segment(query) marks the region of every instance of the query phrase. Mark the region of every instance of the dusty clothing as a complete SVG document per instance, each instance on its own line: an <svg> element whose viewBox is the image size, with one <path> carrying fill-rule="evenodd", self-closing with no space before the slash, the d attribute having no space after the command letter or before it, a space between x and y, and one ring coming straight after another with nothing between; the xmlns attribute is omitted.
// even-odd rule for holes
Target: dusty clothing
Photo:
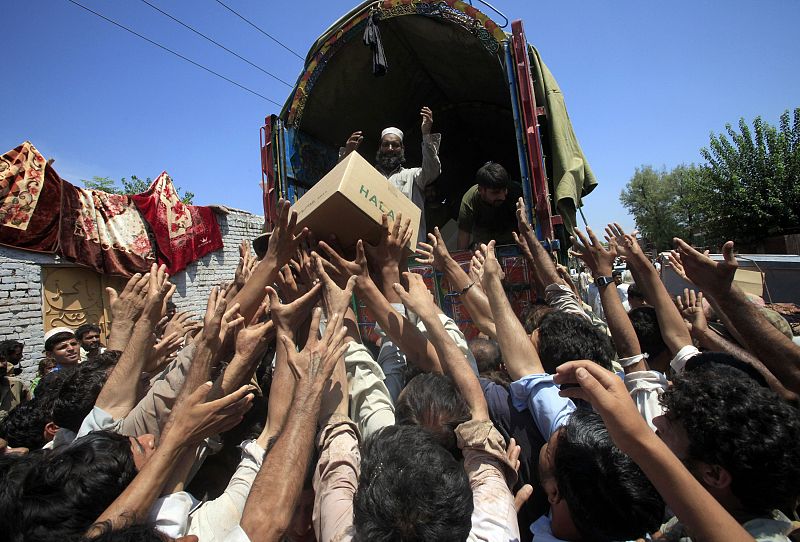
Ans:
<svg viewBox="0 0 800 542"><path fill-rule="evenodd" d="M519 535L513 496L508 487L516 482L516 473L506 459L505 442L490 421L471 421L460 425L456 429L459 447L463 450L464 464L473 492L474 511L472 517L472 527L468 541L506 541L519 540ZM353 539L353 498L357 489L360 470L360 454L358 446L358 434L354 423L344 416L333 416L319 432L317 442L320 452L320 458L314 476L315 503L313 517L314 528L318 542L331 542L349 541Z"/></svg>

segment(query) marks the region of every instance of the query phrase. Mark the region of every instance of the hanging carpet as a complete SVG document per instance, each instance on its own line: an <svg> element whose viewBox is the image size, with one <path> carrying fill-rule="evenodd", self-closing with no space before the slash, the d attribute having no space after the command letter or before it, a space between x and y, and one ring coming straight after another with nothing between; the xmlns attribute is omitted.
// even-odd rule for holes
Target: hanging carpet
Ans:
<svg viewBox="0 0 800 542"><path fill-rule="evenodd" d="M190 263L210 253L223 247L222 236L212 208L184 204L179 197L168 174L164 171L151 185L147 192L130 197L144 217L154 235L156 243L156 254L159 264L166 264L169 273L174 274L184 269Z"/></svg>
<svg viewBox="0 0 800 542"><path fill-rule="evenodd" d="M60 252L62 256L91 267L99 273L129 276L137 272L147 272L155 259L155 254L144 219L128 196L78 188L63 180L63 193L61 213L62 220L60 240Z"/></svg>
<svg viewBox="0 0 800 542"><path fill-rule="evenodd" d="M57 250L59 231L59 213L62 191L62 181L40 153L30 142L26 141L14 149L0 156L0 244L22 249L53 254Z"/></svg>

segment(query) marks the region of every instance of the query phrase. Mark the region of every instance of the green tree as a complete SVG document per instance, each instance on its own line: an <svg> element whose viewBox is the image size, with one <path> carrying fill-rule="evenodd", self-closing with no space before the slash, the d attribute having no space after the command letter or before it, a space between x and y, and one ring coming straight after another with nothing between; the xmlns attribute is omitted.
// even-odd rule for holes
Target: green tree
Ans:
<svg viewBox="0 0 800 542"><path fill-rule="evenodd" d="M705 174L693 180L691 190L694 194L699 225L710 243L720 246L725 240L732 239L743 245L753 244L768 236L800 231L800 108L796 108L791 116L788 110L782 114L777 129L756 116L752 129L740 118L737 131L729 124L725 126L727 134L711 134L709 147L700 150L707 163Z"/></svg>
<svg viewBox="0 0 800 542"><path fill-rule="evenodd" d="M129 180L123 177L120 182L122 187L117 186L116 182L109 177L94 177L90 180L81 179L81 181L86 189L97 190L114 194L133 195L142 193L147 191L153 181L149 177L144 180L140 179L136 175L132 175ZM189 191L183 192L181 187L176 186L176 191L184 204L193 204L194 193Z"/></svg>
<svg viewBox="0 0 800 542"><path fill-rule="evenodd" d="M680 165L669 171L665 169L655 170L652 166L646 165L636 169L634 174L621 193L620 201L634 217L637 227L640 231L648 247L660 251L672 247L672 238L676 236L693 238L694 215L691 188L694 178L700 174L698 166L692 165Z"/></svg>

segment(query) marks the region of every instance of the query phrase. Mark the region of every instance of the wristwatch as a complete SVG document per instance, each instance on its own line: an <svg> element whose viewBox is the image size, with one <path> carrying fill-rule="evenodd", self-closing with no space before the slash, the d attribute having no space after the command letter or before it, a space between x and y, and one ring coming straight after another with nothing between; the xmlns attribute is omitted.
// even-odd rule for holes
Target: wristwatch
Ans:
<svg viewBox="0 0 800 542"><path fill-rule="evenodd" d="M595 278L595 282L598 287L603 287L608 285L614 283L614 279L612 277L608 276L602 276Z"/></svg>

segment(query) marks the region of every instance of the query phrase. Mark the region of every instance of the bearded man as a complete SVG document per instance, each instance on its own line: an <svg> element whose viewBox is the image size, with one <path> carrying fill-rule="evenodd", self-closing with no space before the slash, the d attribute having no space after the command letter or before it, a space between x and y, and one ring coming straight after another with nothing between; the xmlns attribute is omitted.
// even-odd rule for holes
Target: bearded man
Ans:
<svg viewBox="0 0 800 542"><path fill-rule="evenodd" d="M419 228L418 241L425 241L427 233L424 210L424 189L441 174L441 165L438 155L438 150L441 140L441 134L431 132L433 122L431 108L423 107L421 111L422 153L422 166L414 168L404 168L405 158L404 154L403 133L399 128L389 127L382 131L380 145L375 158L375 167L399 190L423 211ZM350 136L340 154L340 160L357 149L363 140L362 131L356 131Z"/></svg>

